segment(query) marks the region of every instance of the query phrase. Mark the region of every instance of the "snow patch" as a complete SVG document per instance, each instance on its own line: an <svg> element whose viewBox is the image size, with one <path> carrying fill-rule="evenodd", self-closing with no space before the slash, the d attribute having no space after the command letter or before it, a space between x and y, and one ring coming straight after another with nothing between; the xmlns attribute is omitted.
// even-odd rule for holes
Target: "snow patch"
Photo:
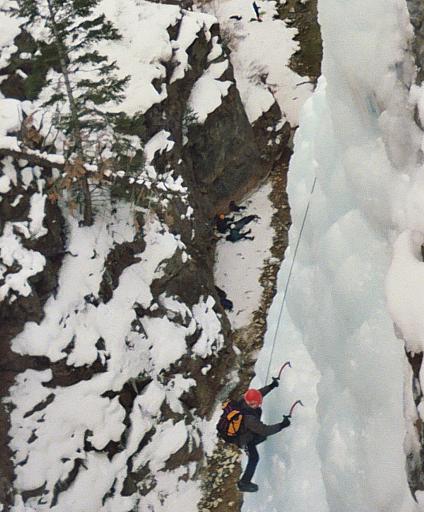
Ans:
<svg viewBox="0 0 424 512"><path fill-rule="evenodd" d="M218 241L214 273L217 286L224 290L234 305L233 311L227 313L229 319L233 328L237 329L248 324L254 311L259 307L262 291L262 287L259 281L266 260L270 255L270 250L274 233L271 227L271 221L273 213L273 207L269 197L271 190L271 185L267 184L258 189L244 204L248 207L238 216L251 215L258 215L259 219L248 224L244 230L251 229L254 240L243 240L234 243L225 240L225 235Z"/></svg>
<svg viewBox="0 0 424 512"><path fill-rule="evenodd" d="M296 29L287 27L286 23L279 19L273 19L277 12L277 3L273 1L256 1L261 13L261 22L256 22L256 16L251 3L243 0L225 0L218 3L211 3L209 7L219 20L221 31L228 40L228 44L231 49L230 59L234 69L234 74L241 98L250 122L253 123L277 101L285 119L289 121L292 126L297 126L301 107L312 91L311 84L305 83L305 79L294 72L288 66L290 57L300 47L294 39L297 33ZM240 20L230 19L235 15L241 16Z"/></svg>
<svg viewBox="0 0 424 512"><path fill-rule="evenodd" d="M218 108L222 102L222 98L227 96L229 87L234 83L230 81L221 81L219 79L228 66L228 61L218 63L211 63L209 67L197 81L192 88L188 102L190 108L196 117L196 122L201 124L204 123L208 115Z"/></svg>
<svg viewBox="0 0 424 512"><path fill-rule="evenodd" d="M424 352L424 317L422 313L422 305L424 301L424 264L422 259L421 248L424 243L424 234L407 230L399 235L394 245L394 252L390 268L387 275L386 285L388 305L390 313L405 342L409 352L415 353Z"/></svg>
<svg viewBox="0 0 424 512"><path fill-rule="evenodd" d="M26 249L22 246L20 237L15 232L15 223L7 222L4 227L2 236L0 238L0 277L5 281L0 287L0 302L9 297L9 301L13 302L17 296L29 296L32 290L29 279L42 271L45 265L46 261L43 255L38 252ZM9 295L10 291L12 295Z"/></svg>

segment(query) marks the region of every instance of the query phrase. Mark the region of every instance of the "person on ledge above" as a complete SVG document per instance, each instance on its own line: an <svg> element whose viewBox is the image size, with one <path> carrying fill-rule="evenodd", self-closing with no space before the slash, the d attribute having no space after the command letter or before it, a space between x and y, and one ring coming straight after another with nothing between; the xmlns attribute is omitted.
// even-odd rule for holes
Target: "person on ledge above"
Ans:
<svg viewBox="0 0 424 512"><path fill-rule="evenodd" d="M230 224L234 222L234 217L226 217L224 213L220 213L215 216L215 225L217 229L218 232L223 234L227 232L229 229Z"/></svg>
<svg viewBox="0 0 424 512"><path fill-rule="evenodd" d="M248 236L251 232L250 228L248 231L247 231L243 233L238 229L232 227L234 225L231 225L230 231L229 234L224 238L228 241L235 242L239 241L243 239L254 240L254 236Z"/></svg>
<svg viewBox="0 0 424 512"><path fill-rule="evenodd" d="M228 205L230 211L233 212L239 212L243 210L246 210L246 206L241 206L237 205L233 200L231 202L230 200L229 207Z"/></svg>

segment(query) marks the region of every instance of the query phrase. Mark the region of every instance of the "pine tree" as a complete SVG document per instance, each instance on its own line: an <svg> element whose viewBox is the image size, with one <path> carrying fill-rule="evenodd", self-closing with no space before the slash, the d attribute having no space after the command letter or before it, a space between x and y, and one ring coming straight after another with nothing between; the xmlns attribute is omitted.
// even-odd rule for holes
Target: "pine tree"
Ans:
<svg viewBox="0 0 424 512"><path fill-rule="evenodd" d="M120 116L108 114L106 105L111 102L116 104L122 101L129 76L120 79L116 74L118 68L116 62L110 62L106 56L100 54L95 46L100 42L107 40L118 40L121 36L104 14L96 14L95 9L101 0L16 0L15 7L11 9L12 14L26 19L29 27L45 26L49 41L56 48L59 65L58 81L54 84L55 92L45 105L55 105L57 113L55 123L67 137L67 159L77 161L78 167L78 180L83 199L83 217L85 225L91 225L93 221L93 212L86 165L96 161L96 149L100 146L113 146L114 134L114 120Z"/></svg>

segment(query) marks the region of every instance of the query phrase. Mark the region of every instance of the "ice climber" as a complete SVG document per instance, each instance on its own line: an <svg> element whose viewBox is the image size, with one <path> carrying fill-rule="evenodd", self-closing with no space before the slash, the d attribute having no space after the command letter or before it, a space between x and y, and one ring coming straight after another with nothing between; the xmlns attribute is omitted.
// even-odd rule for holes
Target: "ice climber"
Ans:
<svg viewBox="0 0 424 512"><path fill-rule="evenodd" d="M258 6L255 1L252 4L252 6L255 12L257 19L257 21L262 21L260 15L260 10Z"/></svg>
<svg viewBox="0 0 424 512"><path fill-rule="evenodd" d="M261 420L262 409L261 408L263 397L267 395L270 391L279 385L278 378L273 378L273 382L267 386L260 389L248 389L240 400L226 402L223 407L224 411L218 423L217 428L219 435L228 442L233 443L244 449L248 456L248 461L243 475L237 484L240 491L245 492L255 492L259 489L257 485L251 481L259 460L259 455L256 446L264 441L269 436L275 434L290 425L290 421L289 416L283 416L283 421L272 425L266 425Z"/></svg>

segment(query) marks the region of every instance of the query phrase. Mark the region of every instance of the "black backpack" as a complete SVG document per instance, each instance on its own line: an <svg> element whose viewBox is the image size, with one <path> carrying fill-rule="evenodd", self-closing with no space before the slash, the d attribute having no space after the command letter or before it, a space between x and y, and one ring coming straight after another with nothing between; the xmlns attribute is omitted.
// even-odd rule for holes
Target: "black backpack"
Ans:
<svg viewBox="0 0 424 512"><path fill-rule="evenodd" d="M223 411L221 416L216 426L218 435L220 437L227 442L234 443L237 439L239 435L242 422L243 416L238 405L235 401L228 400L222 404Z"/></svg>

